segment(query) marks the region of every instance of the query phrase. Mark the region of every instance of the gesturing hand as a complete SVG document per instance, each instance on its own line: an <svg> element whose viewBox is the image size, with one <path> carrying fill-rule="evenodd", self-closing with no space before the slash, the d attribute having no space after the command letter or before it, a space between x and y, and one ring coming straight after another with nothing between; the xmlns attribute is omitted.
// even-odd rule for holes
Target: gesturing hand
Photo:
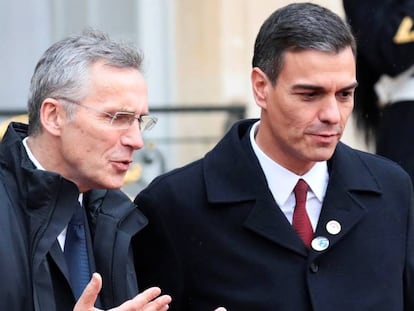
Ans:
<svg viewBox="0 0 414 311"><path fill-rule="evenodd" d="M139 294L130 300L126 301L121 305L107 311L164 311L168 310L171 297L167 295L159 296L161 292L160 288L156 287L152 287ZM91 280L85 289L74 307L74 311L97 311L100 309L94 308L94 305L98 295L102 287L102 281L101 277L98 273L94 273Z"/></svg>

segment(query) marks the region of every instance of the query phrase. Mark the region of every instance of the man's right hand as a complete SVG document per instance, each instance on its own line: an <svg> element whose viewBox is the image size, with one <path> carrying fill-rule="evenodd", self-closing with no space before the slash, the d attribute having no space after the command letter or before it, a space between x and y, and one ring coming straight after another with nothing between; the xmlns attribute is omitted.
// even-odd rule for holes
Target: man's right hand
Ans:
<svg viewBox="0 0 414 311"><path fill-rule="evenodd" d="M164 311L168 310L171 297L167 295L159 296L161 292L160 288L156 287L152 287L139 294L130 300L115 308L108 310L109 311ZM98 273L94 273L91 280L88 284L75 306L73 311L98 311L99 309L93 307L98 295L102 287L102 278Z"/></svg>

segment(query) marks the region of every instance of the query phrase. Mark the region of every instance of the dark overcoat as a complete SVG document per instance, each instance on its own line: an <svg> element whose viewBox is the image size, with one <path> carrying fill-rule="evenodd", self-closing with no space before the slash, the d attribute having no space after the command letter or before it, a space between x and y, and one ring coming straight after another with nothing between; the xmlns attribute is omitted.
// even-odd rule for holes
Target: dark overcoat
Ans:
<svg viewBox="0 0 414 311"><path fill-rule="evenodd" d="M380 157L352 149L341 142L328 162L329 183L314 237L324 237L329 243L308 251L276 203L268 187L264 174L252 149L249 139L249 131L254 120L238 122L213 150L200 160L159 177L136 197L136 203L149 219L149 225L137 236L135 249L142 251L137 259L139 281L145 286L158 285L173 297L172 311L211 311L221 305L232 311L369 311L414 311L414 216L412 187L409 176L395 163ZM340 226L339 233L328 226L335 220Z"/></svg>
<svg viewBox="0 0 414 311"><path fill-rule="evenodd" d="M67 225L77 203L79 192L75 185L58 174L35 169L24 148L22 140L27 134L27 125L14 123L9 126L0 146L0 310L27 311L35 310L42 311L55 311L72 310L75 302L69 283L68 270L57 237ZM84 204L88 214L90 233L89 256L92 260L91 269L100 273L103 279L103 287L96 306L107 309L118 305L136 295L138 291L131 247L131 238L146 225L147 220L133 205L130 199L120 191L94 190L84 194Z"/></svg>

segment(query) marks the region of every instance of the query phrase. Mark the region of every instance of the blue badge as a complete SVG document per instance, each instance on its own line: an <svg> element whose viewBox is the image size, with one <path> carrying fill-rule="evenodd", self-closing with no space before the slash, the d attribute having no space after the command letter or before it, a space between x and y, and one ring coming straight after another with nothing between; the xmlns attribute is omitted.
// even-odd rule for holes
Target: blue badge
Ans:
<svg viewBox="0 0 414 311"><path fill-rule="evenodd" d="M314 238L311 243L312 248L317 251L322 251L326 250L329 246L329 240L325 237L321 236L317 236L319 237Z"/></svg>

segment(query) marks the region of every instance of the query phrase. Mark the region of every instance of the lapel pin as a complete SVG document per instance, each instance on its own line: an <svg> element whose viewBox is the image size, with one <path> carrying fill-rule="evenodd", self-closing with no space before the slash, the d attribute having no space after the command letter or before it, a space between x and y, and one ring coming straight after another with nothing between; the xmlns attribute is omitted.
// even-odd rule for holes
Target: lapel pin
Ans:
<svg viewBox="0 0 414 311"><path fill-rule="evenodd" d="M339 222L335 220L331 220L326 224L326 228L327 232L333 235L334 235L338 234L341 230L341 226Z"/></svg>
<svg viewBox="0 0 414 311"><path fill-rule="evenodd" d="M317 236L319 237L314 238L311 243L312 248L317 251L322 251L326 250L329 246L329 240L325 237L321 236Z"/></svg>

